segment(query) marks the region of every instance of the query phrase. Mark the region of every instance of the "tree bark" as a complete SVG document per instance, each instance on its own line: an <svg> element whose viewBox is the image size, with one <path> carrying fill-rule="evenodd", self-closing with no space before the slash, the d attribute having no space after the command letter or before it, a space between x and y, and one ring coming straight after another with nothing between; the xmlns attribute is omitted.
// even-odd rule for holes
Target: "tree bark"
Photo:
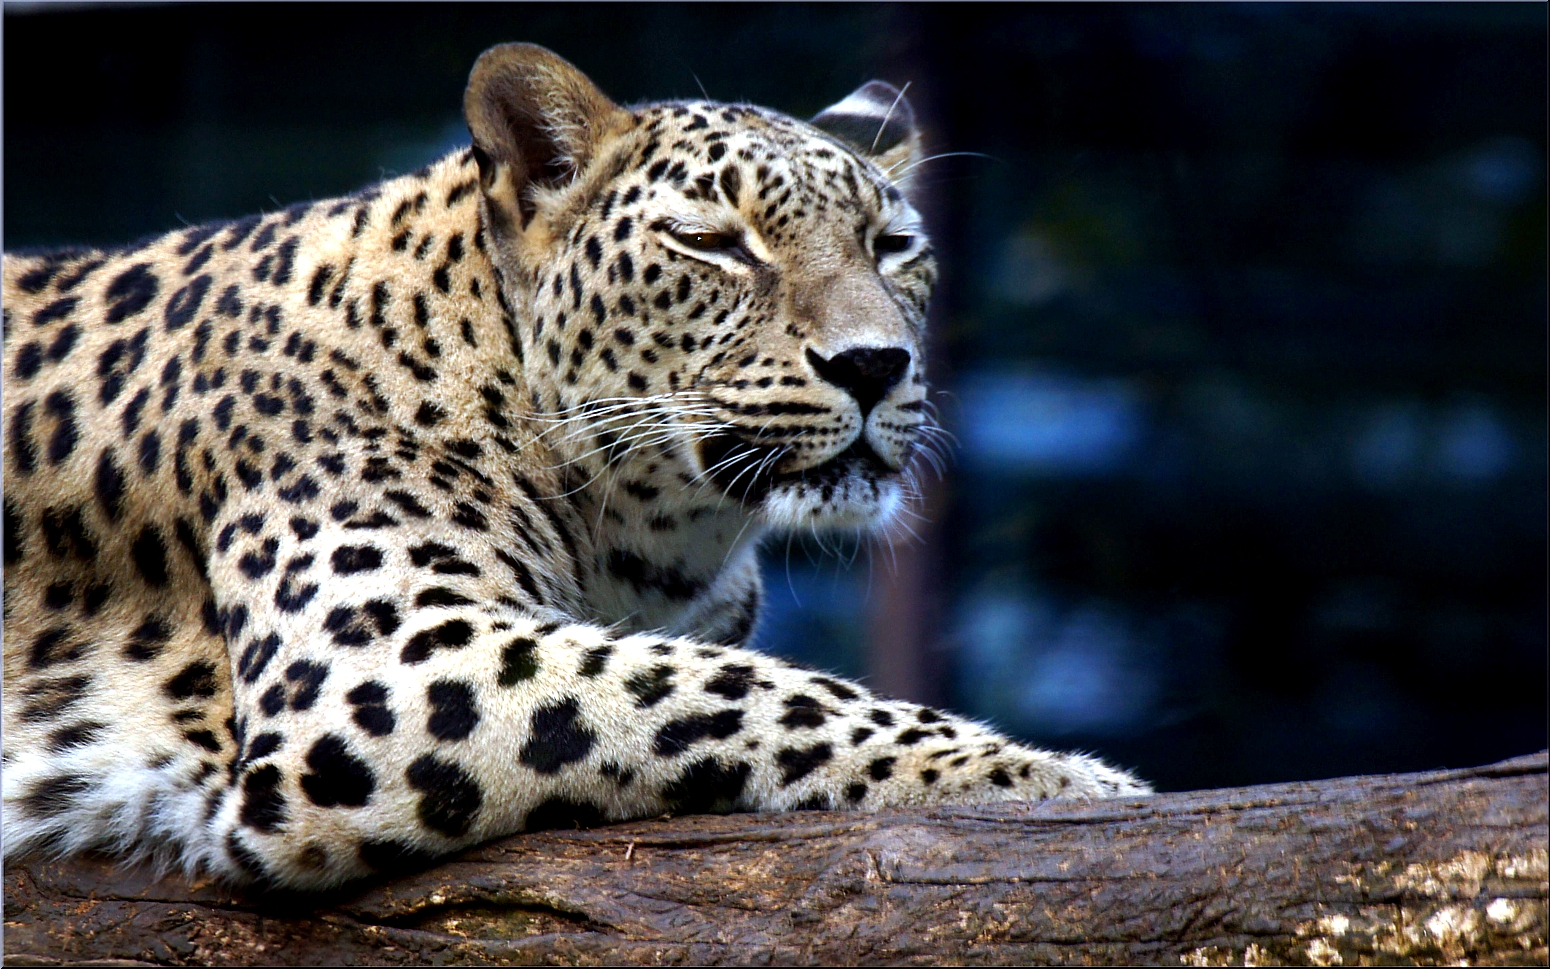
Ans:
<svg viewBox="0 0 1550 969"><path fill-rule="evenodd" d="M606 964L1315 964L1546 964L1548 756L1543 752L1488 767L1164 795L1108 802L1024 804L846 813L685 817L579 831L531 833L486 844L421 873L328 896L249 896L96 860L9 865L5 874L5 954L9 965Z"/></svg>

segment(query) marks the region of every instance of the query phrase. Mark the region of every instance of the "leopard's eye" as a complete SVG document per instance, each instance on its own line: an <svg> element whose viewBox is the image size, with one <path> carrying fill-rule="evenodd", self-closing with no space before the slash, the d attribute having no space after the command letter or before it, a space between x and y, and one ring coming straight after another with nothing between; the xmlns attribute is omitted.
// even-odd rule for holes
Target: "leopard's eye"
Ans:
<svg viewBox="0 0 1550 969"><path fill-rule="evenodd" d="M879 255L893 254L905 251L910 247L913 241L913 236L901 234L891 234L878 236L873 243L874 251Z"/></svg>
<svg viewBox="0 0 1550 969"><path fill-rule="evenodd" d="M696 250L709 251L731 248L735 246L737 242L735 238L727 233L713 232L675 232L673 237L685 245Z"/></svg>

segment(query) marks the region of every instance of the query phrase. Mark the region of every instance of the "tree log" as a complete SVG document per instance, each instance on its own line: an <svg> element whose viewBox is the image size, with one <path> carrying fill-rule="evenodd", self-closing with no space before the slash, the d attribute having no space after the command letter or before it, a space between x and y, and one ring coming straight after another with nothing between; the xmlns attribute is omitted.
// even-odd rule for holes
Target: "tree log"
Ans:
<svg viewBox="0 0 1550 969"><path fill-rule="evenodd" d="M325 896L246 895L94 859L11 865L5 872L5 955L9 965L650 964L1401 964L1544 965L1547 957L1547 755L1543 752L1482 768L1173 794L1108 802L1022 804L844 813L683 817L579 831L531 833L484 844L424 872Z"/></svg>

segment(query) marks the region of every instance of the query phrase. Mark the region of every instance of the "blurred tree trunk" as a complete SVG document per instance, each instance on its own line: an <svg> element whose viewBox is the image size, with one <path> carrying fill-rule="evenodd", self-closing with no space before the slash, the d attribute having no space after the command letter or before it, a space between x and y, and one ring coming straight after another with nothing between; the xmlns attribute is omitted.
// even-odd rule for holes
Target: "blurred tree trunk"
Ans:
<svg viewBox="0 0 1550 969"><path fill-rule="evenodd" d="M879 693L934 706L949 706L940 644L941 634L941 592L947 565L938 522L946 517L949 503L948 484L922 460L917 462L917 485L921 496L913 503L907 529L898 523L870 551L870 592L867 603L867 686Z"/></svg>
<svg viewBox="0 0 1550 969"><path fill-rule="evenodd" d="M8 965L97 964L839 964L862 963L956 964L1545 964L1547 952L1547 761L1542 753L1484 768L1175 794L1126 801L764 816L687 817L573 832L529 834L487 844L423 873L327 897L250 897L90 861L9 866L5 878L5 952Z"/></svg>
<svg viewBox="0 0 1550 969"><path fill-rule="evenodd" d="M914 460L916 496L885 535L871 543L866 611L867 650L865 683L879 693L931 706L952 705L942 639L944 577L951 567L948 544L942 532L951 515L953 482L950 469L940 475L923 456ZM888 26L878 77L905 89L923 138L923 154L951 151L944 95L953 75L936 63L940 53L930 31L933 12L924 5L899 4L887 8ZM926 373L934 389L952 386L954 365L946 333L959 300L953 252L968 206L953 198L953 191L932 177L917 177L911 191L911 203L922 215L935 240L940 276L933 296L926 333ZM943 403L940 389L931 390L928 399L934 407Z"/></svg>

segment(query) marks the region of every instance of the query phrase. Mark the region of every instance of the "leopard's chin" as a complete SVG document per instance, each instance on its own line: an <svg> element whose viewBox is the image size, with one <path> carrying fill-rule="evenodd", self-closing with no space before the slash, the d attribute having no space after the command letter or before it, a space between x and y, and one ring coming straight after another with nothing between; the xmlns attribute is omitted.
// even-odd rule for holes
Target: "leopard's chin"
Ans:
<svg viewBox="0 0 1550 969"><path fill-rule="evenodd" d="M781 531L802 531L856 530L872 532L884 530L904 504L904 491L900 473L891 472L885 477L871 477L861 474L834 475L823 483L796 481L779 484L771 488L760 503L758 514L769 527Z"/></svg>
<svg viewBox="0 0 1550 969"><path fill-rule="evenodd" d="M881 529L892 519L904 502L903 473L883 460L860 435L847 448L820 464L795 470L781 470L778 450L747 443L732 435L719 435L702 442L699 455L710 477L725 496L737 500L771 527L782 530Z"/></svg>

